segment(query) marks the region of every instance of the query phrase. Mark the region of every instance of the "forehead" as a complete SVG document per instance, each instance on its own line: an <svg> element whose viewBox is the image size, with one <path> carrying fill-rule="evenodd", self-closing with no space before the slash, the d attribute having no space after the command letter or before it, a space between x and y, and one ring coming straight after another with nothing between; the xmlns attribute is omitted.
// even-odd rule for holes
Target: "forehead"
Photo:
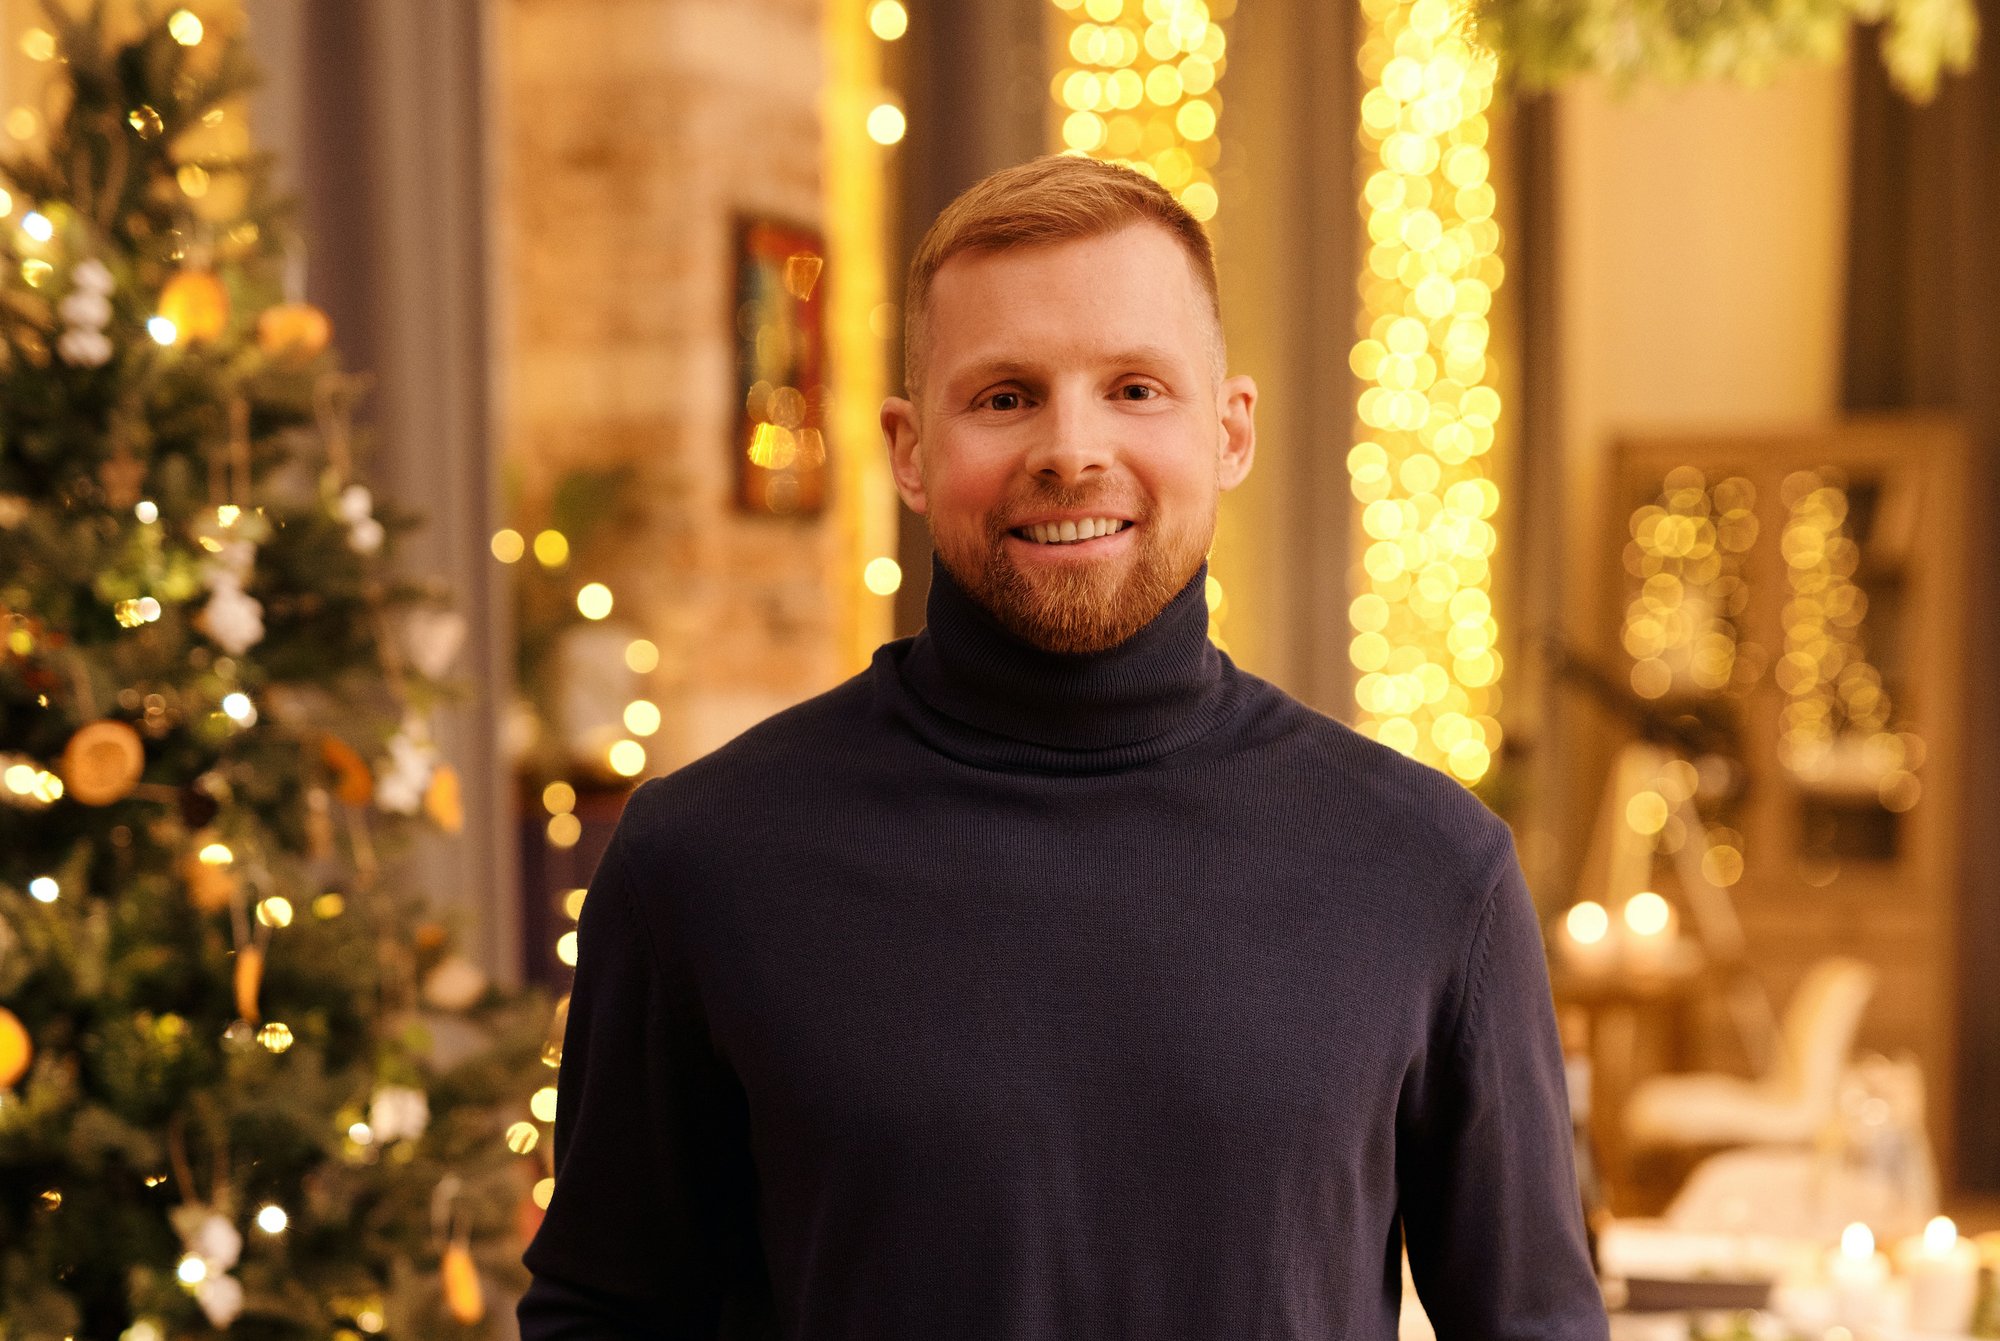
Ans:
<svg viewBox="0 0 2000 1341"><path fill-rule="evenodd" d="M1181 245L1159 224L1138 223L1101 235L1041 245L958 253L941 265L930 287L928 323L931 362L936 375L949 379L955 369L996 359L1063 359L1148 346L1180 351L1192 365L1203 360L1209 323L1208 300Z"/></svg>

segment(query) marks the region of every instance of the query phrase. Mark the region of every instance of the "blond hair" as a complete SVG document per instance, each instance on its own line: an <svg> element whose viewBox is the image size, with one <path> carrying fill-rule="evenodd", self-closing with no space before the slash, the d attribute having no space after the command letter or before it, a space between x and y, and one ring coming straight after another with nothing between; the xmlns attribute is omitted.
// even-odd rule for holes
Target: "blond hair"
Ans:
<svg viewBox="0 0 2000 1341"><path fill-rule="evenodd" d="M1141 222L1165 227L1186 255L1193 275L1206 297L1212 322L1211 353L1215 376L1221 378L1224 365L1219 294L1212 244L1201 224L1160 184L1129 168L1077 156L1049 155L995 172L968 188L940 213L921 239L910 261L905 292L905 385L913 397L920 393L927 353L930 292L937 273L953 256L970 251L990 252L1092 238Z"/></svg>

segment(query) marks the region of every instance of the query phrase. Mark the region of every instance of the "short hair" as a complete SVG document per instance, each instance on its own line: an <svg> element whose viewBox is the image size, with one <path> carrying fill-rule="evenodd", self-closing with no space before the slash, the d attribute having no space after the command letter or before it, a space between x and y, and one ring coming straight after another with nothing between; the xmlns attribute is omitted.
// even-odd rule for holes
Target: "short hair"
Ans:
<svg viewBox="0 0 2000 1341"><path fill-rule="evenodd" d="M1164 227L1180 246L1208 303L1213 324L1210 353L1218 380L1225 369L1219 291L1212 244L1202 224L1159 183L1127 167L1072 155L1048 155L994 172L963 192L939 214L921 239L910 261L905 290L904 366L906 389L918 395L925 369L931 287L941 267L954 256L971 251L995 252L1098 237L1137 223L1151 223Z"/></svg>

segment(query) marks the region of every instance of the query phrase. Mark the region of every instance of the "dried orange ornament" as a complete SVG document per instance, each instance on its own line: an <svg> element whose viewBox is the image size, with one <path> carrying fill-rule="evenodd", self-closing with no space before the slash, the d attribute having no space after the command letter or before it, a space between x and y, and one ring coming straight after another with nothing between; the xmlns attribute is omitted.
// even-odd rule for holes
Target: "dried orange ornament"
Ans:
<svg viewBox="0 0 2000 1341"><path fill-rule="evenodd" d="M323 733L320 741L321 757L336 778L336 795L343 804L358 807L367 805L373 794L373 780L367 765L358 753L342 739L330 733Z"/></svg>
<svg viewBox="0 0 2000 1341"><path fill-rule="evenodd" d="M276 304L260 313L257 324L257 338L260 349L268 358L305 362L323 352L331 341L331 326L328 317L322 310L308 302Z"/></svg>
<svg viewBox="0 0 2000 1341"><path fill-rule="evenodd" d="M442 764L434 769L423 798L423 807L432 820L444 831L454 834L461 832L463 825L463 811L460 780L455 768L448 764Z"/></svg>
<svg viewBox="0 0 2000 1341"><path fill-rule="evenodd" d="M253 944L245 946L237 952L234 971L234 994L239 1017L251 1023L258 1023L260 1019L260 1006L259 999L265 959L264 952L259 946Z"/></svg>
<svg viewBox="0 0 2000 1341"><path fill-rule="evenodd" d="M4 1007L0 1007L0 1089L10 1087L25 1074L33 1055L33 1047L27 1031L18 1018Z"/></svg>
<svg viewBox="0 0 2000 1341"><path fill-rule="evenodd" d="M65 746L59 766L67 793L84 804L96 806L110 804L128 795L139 780L145 764L144 747L136 731L125 722L103 719L85 724L75 732Z"/></svg>
<svg viewBox="0 0 2000 1341"><path fill-rule="evenodd" d="M200 269L186 269L176 275L163 290L158 304L158 314L172 323L180 343L197 343L216 339L227 328L230 308L227 291L221 280L211 271Z"/></svg>
<svg viewBox="0 0 2000 1341"><path fill-rule="evenodd" d="M454 1242L443 1252L440 1269L444 1296L448 1311L460 1325L470 1326L482 1320L485 1314L483 1291L472 1256L464 1243Z"/></svg>

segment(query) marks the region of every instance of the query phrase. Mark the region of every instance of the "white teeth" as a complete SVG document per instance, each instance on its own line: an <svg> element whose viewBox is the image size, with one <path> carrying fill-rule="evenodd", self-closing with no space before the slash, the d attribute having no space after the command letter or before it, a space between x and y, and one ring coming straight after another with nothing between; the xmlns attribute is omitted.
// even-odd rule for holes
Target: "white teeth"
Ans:
<svg viewBox="0 0 2000 1341"><path fill-rule="evenodd" d="M1124 528L1127 523L1111 518L1094 518L1078 522L1043 523L1021 528L1022 534L1035 542L1047 544L1072 543L1114 533Z"/></svg>

